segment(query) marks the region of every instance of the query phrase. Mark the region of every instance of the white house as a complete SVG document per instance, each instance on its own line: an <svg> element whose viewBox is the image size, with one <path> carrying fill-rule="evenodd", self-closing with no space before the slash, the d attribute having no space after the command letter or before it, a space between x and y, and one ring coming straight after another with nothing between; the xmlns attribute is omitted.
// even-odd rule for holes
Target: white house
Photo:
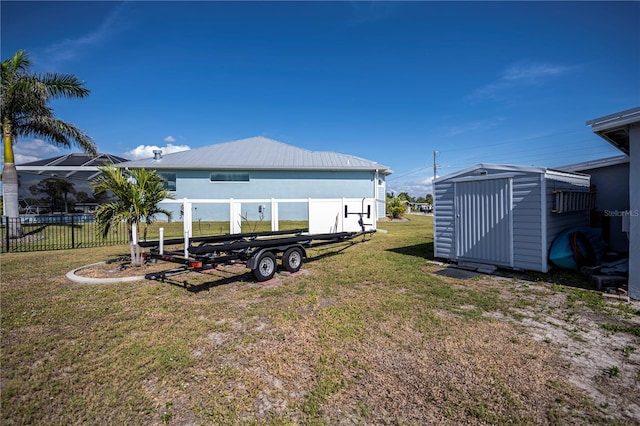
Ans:
<svg viewBox="0 0 640 426"><path fill-rule="evenodd" d="M365 198L375 200L375 212L370 213L379 217L385 216L386 177L392 173L389 168L376 162L345 154L307 150L264 137L253 137L165 155L156 150L154 158L119 163L117 167L155 169L166 181L167 188L176 199L218 200L241 199L330 199L340 198L361 199ZM193 203L193 219L228 220L228 207L215 204ZM288 203L279 207L279 219L298 220L305 217L308 208L300 203ZM242 205L241 213L255 219L258 214L269 216L269 205ZM180 214L178 205L172 205L176 219Z"/></svg>
<svg viewBox="0 0 640 426"><path fill-rule="evenodd" d="M618 148L629 157L629 204L628 217L629 228L628 232L629 244L629 297L640 300L640 107L638 107L587 121L586 125L591 126L593 132Z"/></svg>
<svg viewBox="0 0 640 426"><path fill-rule="evenodd" d="M603 238L607 242L609 250L621 253L629 253L629 239L625 228L628 222L629 200L629 157L625 155L620 156L578 163L561 167L560 169L569 172L577 172L587 174L591 177L591 186L595 194L595 200L594 209L591 213L591 221L590 226L601 228Z"/></svg>

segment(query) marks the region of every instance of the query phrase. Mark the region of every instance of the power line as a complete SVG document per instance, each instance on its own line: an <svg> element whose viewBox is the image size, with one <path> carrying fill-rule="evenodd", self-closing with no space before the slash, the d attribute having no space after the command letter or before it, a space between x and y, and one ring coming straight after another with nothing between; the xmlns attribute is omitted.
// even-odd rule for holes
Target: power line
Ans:
<svg viewBox="0 0 640 426"><path fill-rule="evenodd" d="M430 169L433 167L430 165L418 168L408 172L401 175L389 177L386 181L390 181L405 177L424 170Z"/></svg>
<svg viewBox="0 0 640 426"><path fill-rule="evenodd" d="M492 144L484 144L481 146L482 148L493 147L497 147L507 145L511 145L515 142L528 142L541 139L569 134L576 133L581 133L585 130L581 129L579 130L573 130L559 131L542 135L534 136L523 138L509 140L496 143ZM454 149L446 149L444 150L439 150L440 153L444 152L448 152L455 151Z"/></svg>
<svg viewBox="0 0 640 426"><path fill-rule="evenodd" d="M453 170L466 168L478 163L487 162L499 164L503 163L523 165L531 165L536 163L543 167L547 167L549 163L553 163L552 157L561 158L565 158L562 165L566 165L600 158L611 152L604 147L601 149L594 149L584 150L576 152L576 148L567 148L526 155L521 154L532 150L524 150L517 152L492 155L488 161L484 161L476 156L450 161L440 158L440 162L436 161L433 166L423 166L397 176L389 176L387 181L392 182L420 172L425 172L429 170L434 170L434 176L437 177L437 173L446 170ZM437 150L435 157L440 157L441 151ZM423 178L427 178L427 173L424 173Z"/></svg>

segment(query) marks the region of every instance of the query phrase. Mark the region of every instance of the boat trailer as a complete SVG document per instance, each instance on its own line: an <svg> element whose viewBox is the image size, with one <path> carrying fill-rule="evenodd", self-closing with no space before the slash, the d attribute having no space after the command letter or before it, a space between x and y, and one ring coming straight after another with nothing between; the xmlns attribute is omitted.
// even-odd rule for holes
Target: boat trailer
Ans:
<svg viewBox="0 0 640 426"><path fill-rule="evenodd" d="M355 239L362 236L362 241L366 241L367 234L371 238L376 229L364 231L363 225L362 230L355 232L341 232L321 234L310 234L302 229L192 237L187 239L180 238L138 242L140 247L148 248L149 252L142 253L145 259L156 259L181 264L195 271L214 268L218 265L232 263L243 262L252 272L257 281L266 281L272 278L278 269L277 260L279 256L283 268L292 273L300 269L307 254L306 249L331 244L341 243ZM164 246L178 245L185 244L186 249L177 251L165 251Z"/></svg>

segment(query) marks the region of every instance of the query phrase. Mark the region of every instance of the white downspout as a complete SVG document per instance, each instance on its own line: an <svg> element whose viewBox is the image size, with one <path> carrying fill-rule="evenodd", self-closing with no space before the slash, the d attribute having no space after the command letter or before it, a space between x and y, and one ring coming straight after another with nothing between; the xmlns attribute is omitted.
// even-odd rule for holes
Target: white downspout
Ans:
<svg viewBox="0 0 640 426"><path fill-rule="evenodd" d="M374 217L375 223L374 227L377 228L377 221L379 217L378 212L378 189L379 171L380 170L376 169L374 175L374 183L373 187L374 195L373 193L374 205Z"/></svg>

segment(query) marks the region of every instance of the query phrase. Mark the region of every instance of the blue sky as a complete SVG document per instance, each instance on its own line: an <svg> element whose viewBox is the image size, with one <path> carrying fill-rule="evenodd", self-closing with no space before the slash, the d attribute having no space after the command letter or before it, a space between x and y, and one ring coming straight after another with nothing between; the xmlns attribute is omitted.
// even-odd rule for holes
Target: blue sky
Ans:
<svg viewBox="0 0 640 426"><path fill-rule="evenodd" d="M433 152L437 151L437 174L441 176L482 162L553 167L621 154L591 132L585 121L640 105L640 2L345 2L203 2L95 2L4 2L0 2L2 60L21 48L31 55L34 72L71 72L85 81L92 94L83 100L58 100L52 104L59 118L72 122L93 137L100 151L131 158L149 157L156 147L166 151L193 148L259 135L311 150L340 152L376 161L393 169L387 189L422 197L432 190ZM15 145L17 163L69 152L32 138L23 138Z"/></svg>

